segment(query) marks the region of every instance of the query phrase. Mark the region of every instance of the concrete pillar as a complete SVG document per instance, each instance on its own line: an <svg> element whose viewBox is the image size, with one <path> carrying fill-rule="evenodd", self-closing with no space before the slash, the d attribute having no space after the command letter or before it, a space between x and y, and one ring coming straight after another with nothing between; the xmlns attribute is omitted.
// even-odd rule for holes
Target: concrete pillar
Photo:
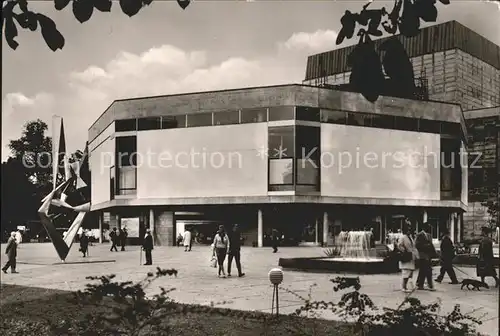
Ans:
<svg viewBox="0 0 500 336"><path fill-rule="evenodd" d="M423 213L422 223L427 223L428 219L428 216L427 211L424 210Z"/></svg>
<svg viewBox="0 0 500 336"><path fill-rule="evenodd" d="M455 219L456 213L451 213L450 216L449 221L450 221L449 225L450 237L453 243L454 241L455 243Z"/></svg>
<svg viewBox="0 0 500 336"><path fill-rule="evenodd" d="M319 220L317 218L315 221L315 244L318 245L319 243L319 222L318 224Z"/></svg>
<svg viewBox="0 0 500 336"><path fill-rule="evenodd" d="M325 211L323 214L323 242L324 246L327 246L328 244L329 232L329 219L328 212Z"/></svg>
<svg viewBox="0 0 500 336"><path fill-rule="evenodd" d="M456 242L461 242L462 222L462 218L463 218L462 214L458 213L457 214L457 228L456 226L457 233L456 238L457 236Z"/></svg>
<svg viewBox="0 0 500 336"><path fill-rule="evenodd" d="M174 231L174 213L170 211L163 211L158 213L158 215L154 221L154 230L156 239L154 244L161 246L175 246Z"/></svg>
<svg viewBox="0 0 500 336"><path fill-rule="evenodd" d="M258 209L257 217L258 225L257 233L258 237L258 247L263 247L263 214L261 209Z"/></svg>
<svg viewBox="0 0 500 336"><path fill-rule="evenodd" d="M153 243L155 246L155 241L156 235L154 222L155 220L154 215L154 211L155 210L151 209L149 211L149 221L148 226L151 231L151 235L153 239Z"/></svg>
<svg viewBox="0 0 500 336"><path fill-rule="evenodd" d="M99 243L103 243L103 214L101 211L98 216L98 220L99 234L98 241Z"/></svg>

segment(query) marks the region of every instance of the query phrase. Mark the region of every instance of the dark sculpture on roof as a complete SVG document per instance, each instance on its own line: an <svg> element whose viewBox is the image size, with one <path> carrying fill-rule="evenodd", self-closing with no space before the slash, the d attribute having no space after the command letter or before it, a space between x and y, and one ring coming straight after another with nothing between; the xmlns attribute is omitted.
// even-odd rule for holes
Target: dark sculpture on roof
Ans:
<svg viewBox="0 0 500 336"><path fill-rule="evenodd" d="M385 86L393 87L396 95L411 98L415 91L415 84L413 68L405 49L398 38L394 37L383 43L379 50L384 52L382 61L374 46L371 36L379 37L383 35L381 28L390 34L395 35L398 31L402 36L410 38L418 35L420 31L420 20L427 22L436 22L437 16L436 0L396 0L393 9L388 13L384 7L380 9L368 9L372 2L365 4L360 13L353 13L347 10L341 19L342 27L335 42L340 45L346 38L351 39L355 33L357 24L364 26L357 33L359 40L358 44L348 58L348 64L351 68L350 85L353 91L360 92L368 100L373 102L377 100ZM451 0L439 0L443 5L448 5ZM385 75L389 77L387 81Z"/></svg>

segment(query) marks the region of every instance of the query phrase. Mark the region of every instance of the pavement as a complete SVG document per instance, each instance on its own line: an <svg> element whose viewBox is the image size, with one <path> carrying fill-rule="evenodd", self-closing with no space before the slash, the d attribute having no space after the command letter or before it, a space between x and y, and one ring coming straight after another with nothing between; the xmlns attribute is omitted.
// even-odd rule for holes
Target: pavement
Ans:
<svg viewBox="0 0 500 336"><path fill-rule="evenodd" d="M209 247L195 245L191 252L184 252L184 247L156 247L153 252L153 266L140 265L141 260L139 246L129 246L125 252L109 252L109 244L98 244L90 247L90 257L84 259L78 251L78 245L73 246L65 264L61 264L52 243L31 243L20 245L18 251L18 274L2 274L1 283L67 290L83 289L89 281L85 277L116 274L116 281L140 281L148 271L154 271L156 267L178 269L178 276L159 278L148 290L148 294L159 293L159 286L176 289L169 294L172 299L182 303L209 305L242 310L271 311L272 289L268 277L269 270L277 267L279 258L300 257L318 257L324 255L323 250L317 247L298 247L282 248L275 254L268 248L242 247L241 256L245 277L238 278L236 269L233 270L233 277L224 279L217 277L217 269L210 267L211 251ZM490 289L475 291L461 290L460 286L447 284L447 279L441 284L436 284L436 292L424 291L417 291L411 294L426 303L442 300L442 312L451 311L455 304L460 304L462 311L481 318L483 324L477 329L484 334L498 335L499 311L499 291L494 286L494 280L489 278ZM306 298L310 291L312 300L338 301L343 292L334 292L330 279L348 274L315 273L284 270L284 278L282 286ZM361 275L362 292L368 294L377 306L395 308L401 303L405 295L400 290L400 274L390 275ZM301 305L300 299L284 290L279 290L280 314L290 314ZM474 267L460 267L457 273L459 280L466 278L476 278ZM330 319L338 318L330 312L321 312L320 317ZM0 258L3 265L6 257L3 253ZM434 268L434 276L440 270ZM1 246L2 252L6 246Z"/></svg>

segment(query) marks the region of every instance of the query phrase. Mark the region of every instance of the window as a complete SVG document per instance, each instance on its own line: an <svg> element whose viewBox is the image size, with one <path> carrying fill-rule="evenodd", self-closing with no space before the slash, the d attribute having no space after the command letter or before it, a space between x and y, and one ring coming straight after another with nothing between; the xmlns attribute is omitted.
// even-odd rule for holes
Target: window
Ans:
<svg viewBox="0 0 500 336"><path fill-rule="evenodd" d="M161 117L150 117L146 118L139 118L137 121L137 127L139 131L144 130L151 130L160 129L161 127Z"/></svg>
<svg viewBox="0 0 500 336"><path fill-rule="evenodd" d="M294 126L286 126L284 127L270 127L268 131L268 141L269 157L274 159L293 158L295 153L294 142Z"/></svg>
<svg viewBox="0 0 500 336"><path fill-rule="evenodd" d="M461 140L441 138L441 199L451 199L456 200L460 199L462 185L462 164L467 164L461 162L460 151Z"/></svg>
<svg viewBox="0 0 500 336"><path fill-rule="evenodd" d="M344 126L347 122L347 113L342 111L328 110L321 110L321 121L323 122L337 124L344 124Z"/></svg>
<svg viewBox="0 0 500 336"><path fill-rule="evenodd" d="M348 125L359 126L371 126L371 119L372 119L370 114L353 112L348 112L347 115L347 123Z"/></svg>
<svg viewBox="0 0 500 336"><path fill-rule="evenodd" d="M293 106L279 106L277 107L270 107L269 110L269 121L294 120L295 116L295 107Z"/></svg>
<svg viewBox="0 0 500 336"><path fill-rule="evenodd" d="M308 121L319 122L320 120L320 108L296 106L296 119L299 120Z"/></svg>
<svg viewBox="0 0 500 336"><path fill-rule="evenodd" d="M440 132L440 122L435 120L423 119L419 119L419 130L420 132L433 133L439 134Z"/></svg>
<svg viewBox="0 0 500 336"><path fill-rule="evenodd" d="M113 165L110 169L110 200L113 200L115 195L115 188L116 184L115 175L115 168Z"/></svg>
<svg viewBox="0 0 500 336"><path fill-rule="evenodd" d="M271 159L269 162L269 185L293 185L293 159L289 158L290 159Z"/></svg>
<svg viewBox="0 0 500 336"><path fill-rule="evenodd" d="M451 135L456 136L460 136L461 130L460 124L459 123L447 122L441 122L441 134Z"/></svg>
<svg viewBox="0 0 500 336"><path fill-rule="evenodd" d="M134 117L134 119L130 119L116 120L115 123L115 130L116 132L135 131L137 130L137 121Z"/></svg>
<svg viewBox="0 0 500 336"><path fill-rule="evenodd" d="M318 162L311 159L297 159L296 161L297 169L296 167L297 175L297 182L296 180L297 185L310 185L319 186L319 166ZM320 191L316 189L315 191Z"/></svg>
<svg viewBox="0 0 500 336"><path fill-rule="evenodd" d="M267 108L257 108L255 109L242 109L241 112L241 123L250 123L267 122Z"/></svg>
<svg viewBox="0 0 500 336"><path fill-rule="evenodd" d="M208 126L212 126L212 113L202 113L198 114L191 114L187 116L187 127L195 127Z"/></svg>
<svg viewBox="0 0 500 336"><path fill-rule="evenodd" d="M128 166L136 166L137 156L137 136L127 136L125 137L116 137L116 156L117 156L116 160L118 168Z"/></svg>
<svg viewBox="0 0 500 336"><path fill-rule="evenodd" d="M175 115L171 116L162 116L161 119L161 128L163 129L182 128L186 127L186 115Z"/></svg>
<svg viewBox="0 0 500 336"><path fill-rule="evenodd" d="M295 130L296 156L296 181L297 185L313 185L317 187L315 191L319 191L319 173L321 150L320 145L321 141L320 128L311 126L296 126Z"/></svg>
<svg viewBox="0 0 500 336"><path fill-rule="evenodd" d="M390 129L394 129L395 125L395 118L394 116L386 115L373 114L371 123L372 122L371 126L377 128Z"/></svg>
<svg viewBox="0 0 500 336"><path fill-rule="evenodd" d="M239 111L227 111L223 112L215 112L214 115L214 125L224 125L235 124L239 124Z"/></svg>
<svg viewBox="0 0 500 336"><path fill-rule="evenodd" d="M132 166L128 167L124 167L118 168L118 194L123 195L136 194L136 168Z"/></svg>
<svg viewBox="0 0 500 336"><path fill-rule="evenodd" d="M405 117L397 116L395 118L395 129L399 130L410 131L414 131L414 132L418 131L419 124L418 123L418 119Z"/></svg>

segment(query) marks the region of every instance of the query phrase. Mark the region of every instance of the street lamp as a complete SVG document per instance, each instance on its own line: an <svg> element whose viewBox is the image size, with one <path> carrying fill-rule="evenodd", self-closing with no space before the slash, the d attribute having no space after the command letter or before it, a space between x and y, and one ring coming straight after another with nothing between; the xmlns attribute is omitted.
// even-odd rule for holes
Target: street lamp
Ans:
<svg viewBox="0 0 500 336"><path fill-rule="evenodd" d="M274 268L269 271L268 277L269 276L270 281L273 286L272 310L272 314L274 311L274 307L275 299L276 297L276 315L279 315L279 294L278 286L282 283L283 279L283 271L279 268Z"/></svg>

